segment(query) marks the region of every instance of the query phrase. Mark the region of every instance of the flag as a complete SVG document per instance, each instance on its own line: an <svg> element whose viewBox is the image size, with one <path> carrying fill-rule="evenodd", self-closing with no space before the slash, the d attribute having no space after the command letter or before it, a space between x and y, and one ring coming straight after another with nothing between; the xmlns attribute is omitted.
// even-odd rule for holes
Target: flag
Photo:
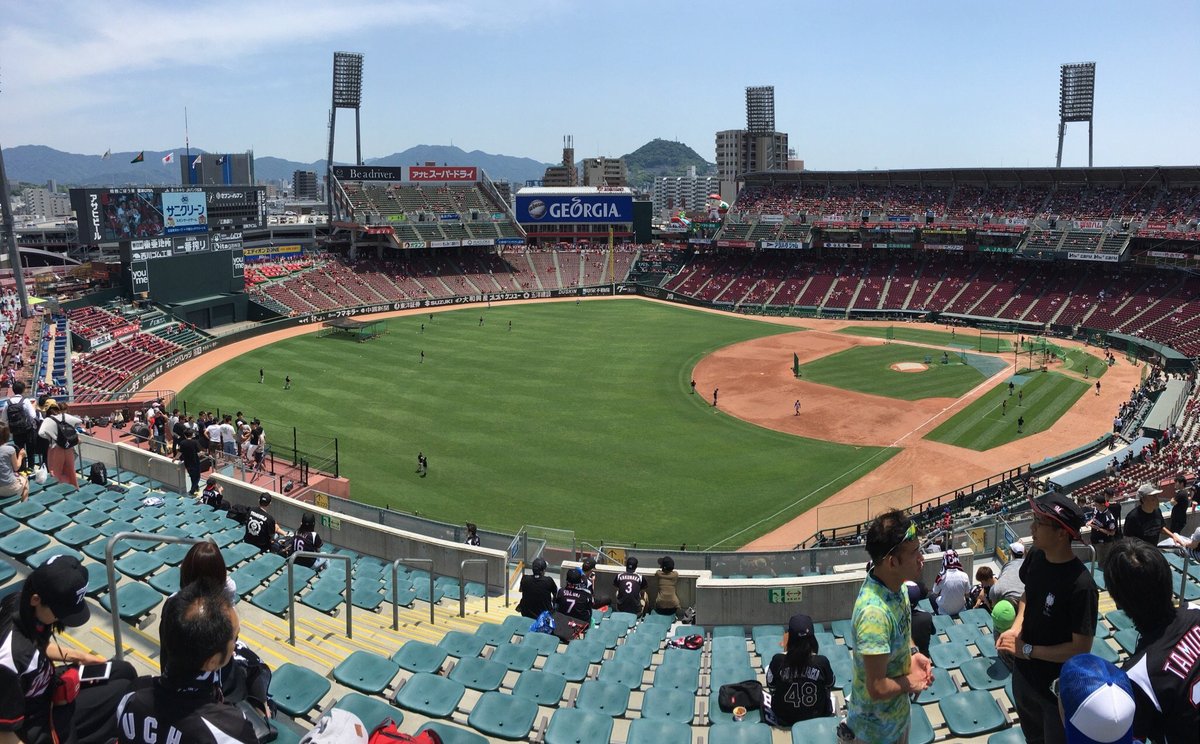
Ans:
<svg viewBox="0 0 1200 744"><path fill-rule="evenodd" d="M174 161L174 153L172 152L165 155L162 159L163 165L170 164Z"/></svg>
<svg viewBox="0 0 1200 744"><path fill-rule="evenodd" d="M201 164L202 155L197 155L193 161L191 166L193 169Z"/></svg>
<svg viewBox="0 0 1200 744"><path fill-rule="evenodd" d="M223 155L217 158L216 165L220 166L224 164L226 159L227 158Z"/></svg>
<svg viewBox="0 0 1200 744"><path fill-rule="evenodd" d="M144 151L140 151L131 161L130 160L131 164L144 162Z"/></svg>
<svg viewBox="0 0 1200 744"><path fill-rule="evenodd" d="M102 159L105 160L110 159L112 154L111 149L107 149L103 155L102 154Z"/></svg>

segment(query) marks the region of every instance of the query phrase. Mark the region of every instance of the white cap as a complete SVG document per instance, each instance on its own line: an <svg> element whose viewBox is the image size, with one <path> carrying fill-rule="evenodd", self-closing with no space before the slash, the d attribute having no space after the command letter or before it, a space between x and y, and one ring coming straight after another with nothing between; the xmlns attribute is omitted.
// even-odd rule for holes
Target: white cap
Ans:
<svg viewBox="0 0 1200 744"><path fill-rule="evenodd" d="M1025 547L1021 542L1017 541L1010 544L1009 547L1009 551L1014 555L1023 556L1025 552Z"/></svg>

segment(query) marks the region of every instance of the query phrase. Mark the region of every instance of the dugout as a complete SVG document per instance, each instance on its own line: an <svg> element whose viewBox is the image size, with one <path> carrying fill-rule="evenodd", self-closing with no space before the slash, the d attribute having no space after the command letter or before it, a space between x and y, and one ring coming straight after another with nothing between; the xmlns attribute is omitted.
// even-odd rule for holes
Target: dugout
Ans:
<svg viewBox="0 0 1200 744"><path fill-rule="evenodd" d="M1193 368L1192 359L1168 346L1153 341L1115 332L1107 332L1106 336L1109 344L1115 351L1125 349L1126 353L1157 362L1168 372L1190 372Z"/></svg>

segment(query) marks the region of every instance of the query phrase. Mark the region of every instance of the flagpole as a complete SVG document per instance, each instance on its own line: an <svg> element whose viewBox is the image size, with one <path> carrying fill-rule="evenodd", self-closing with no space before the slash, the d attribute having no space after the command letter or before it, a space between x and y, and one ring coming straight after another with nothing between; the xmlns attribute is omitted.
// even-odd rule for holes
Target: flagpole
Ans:
<svg viewBox="0 0 1200 744"><path fill-rule="evenodd" d="M613 229L610 225L609 229L608 242L608 250L609 266L610 280L612 287L612 293L615 297L616 292L615 285L614 250L614 236Z"/></svg>
<svg viewBox="0 0 1200 744"><path fill-rule="evenodd" d="M185 153L186 151L185 161L188 165L188 179L187 179L189 186L194 180L191 171L195 169L192 166L190 155L190 141L188 127L188 119L187 108L185 105Z"/></svg>

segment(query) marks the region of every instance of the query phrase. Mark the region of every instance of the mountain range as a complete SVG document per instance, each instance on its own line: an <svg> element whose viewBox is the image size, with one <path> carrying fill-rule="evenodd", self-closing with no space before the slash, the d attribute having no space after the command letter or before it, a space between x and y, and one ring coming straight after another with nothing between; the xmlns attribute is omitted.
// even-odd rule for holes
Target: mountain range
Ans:
<svg viewBox="0 0 1200 744"><path fill-rule="evenodd" d="M4 158L9 181L43 184L52 179L60 186L180 185L180 169L177 161L184 156L183 148L164 151L144 151L144 162L131 163L138 152L117 152L108 157L71 153L40 145L23 145L4 149ZM529 158L487 153L478 150L467 152L456 146L418 145L398 153L366 160L365 165L398 166L435 162L441 164L478 166L493 180L506 180L520 187L528 181L541 179L548 164ZM698 174L705 175L715 168L683 143L655 139L625 157L632 187L647 189L657 175L682 175L688 166L696 166ZM254 161L255 175L259 181L290 181L295 170L307 170L323 174L326 160L305 163L267 156L257 156ZM176 153L176 163L164 166L161 159L169 152ZM192 154L208 152L193 147Z"/></svg>

